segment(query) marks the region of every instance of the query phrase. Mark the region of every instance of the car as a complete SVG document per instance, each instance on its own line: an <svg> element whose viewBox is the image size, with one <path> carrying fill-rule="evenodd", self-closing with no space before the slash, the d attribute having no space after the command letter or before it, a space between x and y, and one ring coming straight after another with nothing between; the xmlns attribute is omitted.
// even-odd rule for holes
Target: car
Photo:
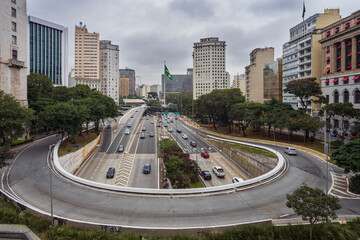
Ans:
<svg viewBox="0 0 360 240"><path fill-rule="evenodd" d="M289 155L296 155L297 153L296 154L296 149L292 147L285 147L284 152Z"/></svg>
<svg viewBox="0 0 360 240"><path fill-rule="evenodd" d="M109 123L107 126L107 129L110 129L111 127L111 125Z"/></svg>
<svg viewBox="0 0 360 240"><path fill-rule="evenodd" d="M172 119L169 121L172 123L175 121Z"/></svg>
<svg viewBox="0 0 360 240"><path fill-rule="evenodd" d="M164 127L168 127L167 123L166 125L165 123Z"/></svg>
<svg viewBox="0 0 360 240"><path fill-rule="evenodd" d="M146 174L150 174L151 170L151 164L150 163L146 163L143 168L143 173Z"/></svg>
<svg viewBox="0 0 360 240"><path fill-rule="evenodd" d="M200 172L200 174L204 179L205 180L211 180L211 174L208 170L204 170Z"/></svg>
<svg viewBox="0 0 360 240"><path fill-rule="evenodd" d="M123 152L124 150L124 145L119 145L118 150L118 152Z"/></svg>
<svg viewBox="0 0 360 240"><path fill-rule="evenodd" d="M222 168L219 166L213 166L212 170L217 177L224 178L226 174L225 173L223 169L224 168Z"/></svg>
<svg viewBox="0 0 360 240"><path fill-rule="evenodd" d="M169 132L173 132L173 130L170 126L168 129Z"/></svg>
<svg viewBox="0 0 360 240"><path fill-rule="evenodd" d="M149 120L148 116L146 119L147 120Z"/></svg>
<svg viewBox="0 0 360 240"><path fill-rule="evenodd" d="M144 126L142 129L142 131L146 131L146 127Z"/></svg>
<svg viewBox="0 0 360 240"><path fill-rule="evenodd" d="M177 133L181 133L182 132L181 129L177 129Z"/></svg>
<svg viewBox="0 0 360 240"><path fill-rule="evenodd" d="M143 132L141 132L140 137L142 139L146 138L145 137L145 133Z"/></svg>
<svg viewBox="0 0 360 240"><path fill-rule="evenodd" d="M134 115L132 115L131 118L134 118Z"/></svg>
<svg viewBox="0 0 360 240"><path fill-rule="evenodd" d="M150 132L149 135L149 137L154 137L154 133L152 132Z"/></svg>
<svg viewBox="0 0 360 240"><path fill-rule="evenodd" d="M195 141L191 141L190 144L190 146L194 147L198 146L197 145Z"/></svg>
<svg viewBox="0 0 360 240"><path fill-rule="evenodd" d="M178 120L177 116L176 118L175 116L175 120Z"/></svg>
<svg viewBox="0 0 360 240"><path fill-rule="evenodd" d="M138 110L135 111L138 112Z"/></svg>
<svg viewBox="0 0 360 240"><path fill-rule="evenodd" d="M201 152L201 156L204 158L209 158L209 153L207 152Z"/></svg>
<svg viewBox="0 0 360 240"><path fill-rule="evenodd" d="M183 134L182 137L184 139L188 139L188 136L185 134Z"/></svg>
<svg viewBox="0 0 360 240"><path fill-rule="evenodd" d="M113 178L115 174L115 169L116 168L110 167L107 172L106 178Z"/></svg>
<svg viewBox="0 0 360 240"><path fill-rule="evenodd" d="M159 125L158 123L157 127L161 127L160 123Z"/></svg>
<svg viewBox="0 0 360 240"><path fill-rule="evenodd" d="M130 130L128 129L125 130L125 135L129 135L130 134Z"/></svg>
<svg viewBox="0 0 360 240"><path fill-rule="evenodd" d="M117 115L122 116L124 115L123 112L118 112L120 113Z"/></svg>
<svg viewBox="0 0 360 240"><path fill-rule="evenodd" d="M154 121L151 121L151 124L154 124Z"/></svg>
<svg viewBox="0 0 360 240"><path fill-rule="evenodd" d="M234 177L232 180L233 183L245 182L244 181L242 178L238 177Z"/></svg>
<svg viewBox="0 0 360 240"><path fill-rule="evenodd" d="M131 125L130 122L129 124L128 122L127 127L129 127L130 129Z"/></svg>

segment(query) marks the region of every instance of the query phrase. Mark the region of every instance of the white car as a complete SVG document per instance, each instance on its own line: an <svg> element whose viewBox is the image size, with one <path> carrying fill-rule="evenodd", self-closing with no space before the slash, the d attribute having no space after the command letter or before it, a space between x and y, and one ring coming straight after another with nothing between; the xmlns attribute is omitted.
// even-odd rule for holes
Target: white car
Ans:
<svg viewBox="0 0 360 240"><path fill-rule="evenodd" d="M285 147L284 152L289 155L296 155L297 153L296 154L296 149L292 147Z"/></svg>
<svg viewBox="0 0 360 240"><path fill-rule="evenodd" d="M169 132L173 132L173 130L170 126L168 129Z"/></svg>
<svg viewBox="0 0 360 240"><path fill-rule="evenodd" d="M245 182L244 181L242 178L238 177L234 177L232 180L233 183Z"/></svg>
<svg viewBox="0 0 360 240"><path fill-rule="evenodd" d="M188 139L188 136L185 134L182 135L183 139Z"/></svg>
<svg viewBox="0 0 360 240"><path fill-rule="evenodd" d="M217 177L224 178L226 174L225 173L223 169L224 168L222 168L219 166L213 166L212 170Z"/></svg>
<svg viewBox="0 0 360 240"><path fill-rule="evenodd" d="M129 135L130 134L130 130L128 129L126 129L125 134L125 135Z"/></svg>

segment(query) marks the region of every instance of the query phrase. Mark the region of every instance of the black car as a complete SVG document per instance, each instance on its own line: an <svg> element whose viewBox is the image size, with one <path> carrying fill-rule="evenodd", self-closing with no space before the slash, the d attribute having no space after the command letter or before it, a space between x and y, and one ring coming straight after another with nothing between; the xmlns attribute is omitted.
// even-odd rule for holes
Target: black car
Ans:
<svg viewBox="0 0 360 240"><path fill-rule="evenodd" d="M181 133L182 132L181 129L177 129L177 133Z"/></svg>
<svg viewBox="0 0 360 240"><path fill-rule="evenodd" d="M115 169L116 168L110 167L107 172L106 178L113 178L115 174Z"/></svg>
<svg viewBox="0 0 360 240"><path fill-rule="evenodd" d="M152 164L148 163L144 165L143 169L143 173L145 174L149 174L151 171L151 165Z"/></svg>
<svg viewBox="0 0 360 240"><path fill-rule="evenodd" d="M205 180L211 180L211 175L209 171L205 170L203 170L203 172L202 170L200 174L204 179Z"/></svg>
<svg viewBox="0 0 360 240"><path fill-rule="evenodd" d="M190 144L192 147L196 147L197 145L195 141L191 141Z"/></svg>

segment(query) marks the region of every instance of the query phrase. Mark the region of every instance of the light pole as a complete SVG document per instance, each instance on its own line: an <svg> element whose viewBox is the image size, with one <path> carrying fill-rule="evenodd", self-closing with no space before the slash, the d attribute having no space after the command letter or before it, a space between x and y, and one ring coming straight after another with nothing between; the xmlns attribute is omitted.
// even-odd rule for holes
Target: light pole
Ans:
<svg viewBox="0 0 360 240"><path fill-rule="evenodd" d="M328 150L326 135L327 137L327 125L326 127L327 121L327 113L325 109L324 114L325 121L324 130L324 152L326 155L326 195L328 195L328 158L329 148ZM330 132L329 134L329 144L330 142Z"/></svg>
<svg viewBox="0 0 360 240"><path fill-rule="evenodd" d="M50 200L51 216L51 221L52 227L54 227L54 223L53 210L53 196L52 191L53 193L52 182L52 177L51 164L51 160L53 152L54 144L50 144L52 145L49 145L50 155L49 169L50 181Z"/></svg>

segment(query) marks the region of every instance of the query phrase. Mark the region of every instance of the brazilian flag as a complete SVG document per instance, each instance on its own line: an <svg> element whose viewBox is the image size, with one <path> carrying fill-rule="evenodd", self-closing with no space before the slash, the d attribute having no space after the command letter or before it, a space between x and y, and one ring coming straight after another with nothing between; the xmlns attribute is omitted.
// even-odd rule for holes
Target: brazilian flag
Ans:
<svg viewBox="0 0 360 240"><path fill-rule="evenodd" d="M166 66L165 64L165 74L169 79L173 80L173 77L170 73L167 67Z"/></svg>

